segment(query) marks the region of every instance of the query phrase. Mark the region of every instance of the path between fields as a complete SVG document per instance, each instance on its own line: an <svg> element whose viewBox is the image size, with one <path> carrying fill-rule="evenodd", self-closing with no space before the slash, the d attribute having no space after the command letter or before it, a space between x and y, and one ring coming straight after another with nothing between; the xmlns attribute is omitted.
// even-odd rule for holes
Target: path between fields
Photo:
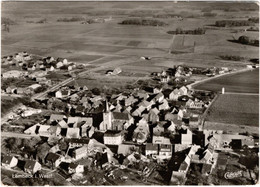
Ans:
<svg viewBox="0 0 260 187"><path fill-rule="evenodd" d="M246 95L259 96L259 93L247 93L233 92L226 92L223 94L237 95Z"/></svg>

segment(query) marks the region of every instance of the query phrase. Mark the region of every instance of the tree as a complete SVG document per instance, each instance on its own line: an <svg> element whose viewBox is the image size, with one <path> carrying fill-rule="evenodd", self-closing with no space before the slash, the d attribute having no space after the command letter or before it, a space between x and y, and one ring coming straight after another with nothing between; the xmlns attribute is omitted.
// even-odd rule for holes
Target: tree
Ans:
<svg viewBox="0 0 260 187"><path fill-rule="evenodd" d="M250 40L248 36L240 36L238 40L240 43L245 44L249 44L250 42Z"/></svg>
<svg viewBox="0 0 260 187"><path fill-rule="evenodd" d="M46 143L43 144L37 147L36 152L36 159L42 163L44 163L44 160L47 155L49 150L50 150L50 146Z"/></svg>

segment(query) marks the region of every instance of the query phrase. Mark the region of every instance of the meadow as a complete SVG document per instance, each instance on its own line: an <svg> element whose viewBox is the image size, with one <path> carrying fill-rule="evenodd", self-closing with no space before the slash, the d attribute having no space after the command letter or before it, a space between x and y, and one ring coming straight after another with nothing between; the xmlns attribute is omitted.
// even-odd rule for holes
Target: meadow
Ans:
<svg viewBox="0 0 260 187"><path fill-rule="evenodd" d="M222 88L223 87L224 87L226 92L248 93L259 93L259 69L255 69L255 70L234 74L232 75L228 75L214 79L205 82L196 86L195 85L195 89L204 90L215 91L220 92Z"/></svg>
<svg viewBox="0 0 260 187"><path fill-rule="evenodd" d="M206 121L221 123L230 124L242 125L249 126L258 127L259 125L259 96L255 95L241 95L225 94L223 95L219 95L217 99L210 108L206 117Z"/></svg>
<svg viewBox="0 0 260 187"><path fill-rule="evenodd" d="M214 6L210 3L186 3L182 2L178 3L168 2L161 3L157 2L122 2L118 3L112 2L77 2L73 3L65 2L44 2L2 2L2 17L7 17L13 20L17 24L10 26L10 32L2 31L2 56L12 54L19 51L25 51L45 56L63 57L73 61L85 63L97 62L105 57L112 61L120 57L134 57L149 56L157 58L148 66L145 62L141 68L145 69L181 64L185 64L193 66L216 66L220 67L224 65L230 67L244 66L242 62L226 62L218 58L219 55L235 55L239 54L243 57L258 58L258 47L246 46L227 41L238 37L243 34L252 35L257 35L257 32L233 33L247 27L225 28L207 28L208 25L213 25L216 20L227 19L249 19L246 17L258 17L258 10L253 3L245 5L239 3L235 4L237 11L231 10L234 4L224 3L215 3ZM182 20L174 18L155 18L168 24L169 25L161 27L124 25L117 24L123 20L130 19L133 15L137 18L145 18L150 19L159 14L174 14L182 16ZM174 30L179 27L185 30L201 27L206 28L206 34L201 36L187 35L184 37L180 35L173 37L174 36L166 33L170 30ZM83 24L79 22L57 22L57 19L62 18L69 19L73 17L80 17L88 19L103 18L107 18L112 17L112 20L103 23ZM27 23L31 20L38 20L46 18L47 22L43 24ZM175 49L184 49L184 53L177 54L168 53ZM209 17L204 16L204 9L217 15ZM245 9L245 7L250 7L250 9Z"/></svg>

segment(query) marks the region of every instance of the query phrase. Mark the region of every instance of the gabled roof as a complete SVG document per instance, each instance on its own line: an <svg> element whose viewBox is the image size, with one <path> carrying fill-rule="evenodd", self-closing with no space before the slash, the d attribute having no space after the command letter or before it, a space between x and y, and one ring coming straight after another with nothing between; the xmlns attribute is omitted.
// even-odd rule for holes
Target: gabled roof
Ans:
<svg viewBox="0 0 260 187"><path fill-rule="evenodd" d="M187 163L185 162L186 161L182 162L179 168L179 170L186 171L187 168L189 167Z"/></svg>
<svg viewBox="0 0 260 187"><path fill-rule="evenodd" d="M13 158L13 156L4 156L2 162L2 163L6 164L10 164Z"/></svg>
<svg viewBox="0 0 260 187"><path fill-rule="evenodd" d="M69 143L75 143L84 144L88 144L89 143L89 139L87 138L69 138L71 139L67 139L65 140Z"/></svg>
<svg viewBox="0 0 260 187"><path fill-rule="evenodd" d="M163 145L159 145L159 151L170 152L172 152L172 145L170 144L161 144Z"/></svg>
<svg viewBox="0 0 260 187"><path fill-rule="evenodd" d="M80 117L68 117L68 122L66 123L71 124L78 123L80 121Z"/></svg>
<svg viewBox="0 0 260 187"><path fill-rule="evenodd" d="M31 169L32 170L35 166L37 163L36 161L32 160L27 160L24 166L25 169Z"/></svg>
<svg viewBox="0 0 260 187"><path fill-rule="evenodd" d="M50 119L50 121L54 121L55 120L59 121L63 119L65 116L60 114L51 114Z"/></svg>
<svg viewBox="0 0 260 187"><path fill-rule="evenodd" d="M67 128L67 130L66 137L69 138L78 138L79 137L80 129L78 128Z"/></svg>
<svg viewBox="0 0 260 187"><path fill-rule="evenodd" d="M154 151L158 151L159 147L158 149L158 144L147 143L145 149L148 150Z"/></svg>
<svg viewBox="0 0 260 187"><path fill-rule="evenodd" d="M72 169L76 169L78 166L78 164L71 162L73 163L70 163L68 167Z"/></svg>
<svg viewBox="0 0 260 187"><path fill-rule="evenodd" d="M50 152L50 154L49 152L46 158L46 161L49 161L54 162L60 158L60 155Z"/></svg>
<svg viewBox="0 0 260 187"><path fill-rule="evenodd" d="M123 120L129 120L130 119L130 115L128 113L116 112L111 113L113 114L114 119Z"/></svg>
<svg viewBox="0 0 260 187"><path fill-rule="evenodd" d="M121 131L117 131L109 130L105 132L104 137L113 137L122 136L122 132Z"/></svg>

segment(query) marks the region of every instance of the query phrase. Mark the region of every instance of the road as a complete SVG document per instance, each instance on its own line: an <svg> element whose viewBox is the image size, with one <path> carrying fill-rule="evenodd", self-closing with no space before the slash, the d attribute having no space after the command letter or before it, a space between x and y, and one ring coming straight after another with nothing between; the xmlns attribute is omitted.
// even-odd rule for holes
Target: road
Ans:
<svg viewBox="0 0 260 187"><path fill-rule="evenodd" d="M28 139L32 137L39 137L39 135L35 134L33 135L21 133L11 132L1 132L1 137L9 137L24 138L28 138Z"/></svg>

